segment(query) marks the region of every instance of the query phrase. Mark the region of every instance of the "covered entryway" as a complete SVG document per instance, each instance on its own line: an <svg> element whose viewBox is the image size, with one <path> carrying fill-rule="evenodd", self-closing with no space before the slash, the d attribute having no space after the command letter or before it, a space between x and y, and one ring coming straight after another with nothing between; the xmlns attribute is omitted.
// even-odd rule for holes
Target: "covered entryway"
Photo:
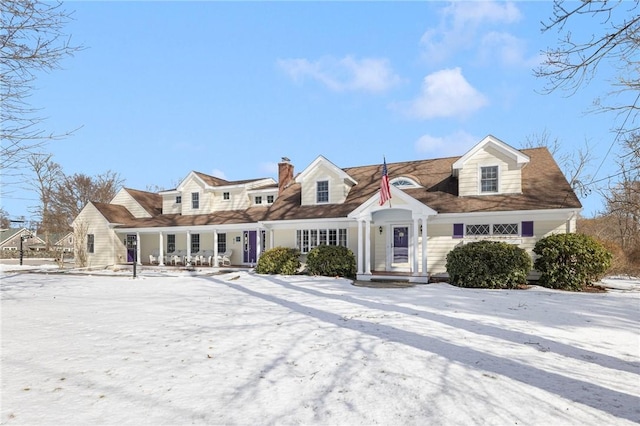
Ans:
<svg viewBox="0 0 640 426"><path fill-rule="evenodd" d="M392 204L379 205L379 195L376 194L348 215L358 222L358 246L356 255L357 263L357 280L368 281L374 279L400 279L412 282L428 282L427 241L427 221L429 216L437 215L437 212L410 196L401 190L391 186Z"/></svg>

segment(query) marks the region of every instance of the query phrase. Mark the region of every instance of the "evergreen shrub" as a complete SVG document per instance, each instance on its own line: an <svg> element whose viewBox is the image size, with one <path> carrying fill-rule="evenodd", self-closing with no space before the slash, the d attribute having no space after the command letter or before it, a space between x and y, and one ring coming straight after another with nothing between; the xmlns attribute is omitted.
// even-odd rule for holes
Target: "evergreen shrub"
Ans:
<svg viewBox="0 0 640 426"><path fill-rule="evenodd" d="M308 254L306 262L307 272L312 275L331 276L338 276L350 278L355 278L356 274L356 263L355 256L351 250L343 246L321 245L312 249Z"/></svg>
<svg viewBox="0 0 640 426"><path fill-rule="evenodd" d="M541 273L538 284L550 288L575 291L581 291L585 286L589 286L602 278L607 271L611 264L612 254L593 238L583 234L568 233L570 234L556 234L548 236L538 241L533 250L537 257L534 264L534 268Z"/></svg>
<svg viewBox="0 0 640 426"><path fill-rule="evenodd" d="M301 265L299 257L300 253L298 249L294 248L279 247L275 247L265 251L259 258L255 271L260 274L275 274L292 275L297 273Z"/></svg>
<svg viewBox="0 0 640 426"><path fill-rule="evenodd" d="M531 269L532 263L531 259L525 250L515 245L503 242L485 241L478 241L456 247L446 255L446 269L449 275L450 283L459 287L488 288L496 289L505 288L516 288L520 285L527 283L526 278Z"/></svg>

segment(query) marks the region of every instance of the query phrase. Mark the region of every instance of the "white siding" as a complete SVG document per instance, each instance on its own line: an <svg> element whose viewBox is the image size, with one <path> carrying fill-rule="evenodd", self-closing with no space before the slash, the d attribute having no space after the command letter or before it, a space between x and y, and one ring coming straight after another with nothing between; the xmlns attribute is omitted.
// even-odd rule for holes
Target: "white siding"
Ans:
<svg viewBox="0 0 640 426"><path fill-rule="evenodd" d="M163 214L177 214L181 213L182 207L182 203L178 204L176 202L176 193L171 195L163 195L163 211L162 209ZM181 201L184 202L184 199Z"/></svg>
<svg viewBox="0 0 640 426"><path fill-rule="evenodd" d="M335 171L327 167L320 166L313 170L309 173L301 184L301 205L313 205L317 204L317 181L328 181L329 185L329 204L338 204L344 202L349 190L349 186L345 184L344 179L336 174Z"/></svg>
<svg viewBox="0 0 640 426"><path fill-rule="evenodd" d="M181 188L182 192L182 207L181 211L182 215L194 215L207 213L211 212L207 208L203 186L193 178L184 184ZM199 206L196 210L192 208L192 194L197 192L199 195Z"/></svg>
<svg viewBox="0 0 640 426"><path fill-rule="evenodd" d="M480 195L480 168L484 166L498 166L499 170L498 177L498 193L522 193L521 180L521 169L518 168L514 160L505 156L498 151L490 147L484 149L479 151L470 159L465 163L463 168L459 172L458 183L460 196L471 196Z"/></svg>
<svg viewBox="0 0 640 426"><path fill-rule="evenodd" d="M250 205L249 197L245 189L233 188L234 189L220 190L216 190L211 201L212 211L216 211L239 210L248 208ZM223 200L223 192L229 192L230 196L229 200Z"/></svg>
<svg viewBox="0 0 640 426"><path fill-rule="evenodd" d="M141 207L139 203L124 189L121 189L116 195L113 199L110 204L119 205L123 206L129 210L134 217L139 218L144 218L153 217L145 209Z"/></svg>
<svg viewBox="0 0 640 426"><path fill-rule="evenodd" d="M81 212L74 221L74 232L78 232L78 228L83 224L87 225L85 234L93 234L94 236L94 253L87 253L87 268L100 268L118 263L126 254L124 243L118 239L113 230L109 229L107 221L97 209L92 204L88 204ZM87 239L85 235L84 239L84 247L86 250L86 245Z"/></svg>

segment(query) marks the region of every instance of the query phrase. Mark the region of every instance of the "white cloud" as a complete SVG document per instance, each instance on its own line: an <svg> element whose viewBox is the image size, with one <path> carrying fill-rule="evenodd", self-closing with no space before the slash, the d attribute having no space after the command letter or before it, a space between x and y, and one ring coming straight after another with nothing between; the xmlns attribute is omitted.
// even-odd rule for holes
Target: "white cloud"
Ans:
<svg viewBox="0 0 640 426"><path fill-rule="evenodd" d="M408 114L422 119L430 119L440 117L446 117L465 116L489 104L487 98L468 83L462 74L460 68L440 70L424 77L421 93L409 106Z"/></svg>
<svg viewBox="0 0 640 426"><path fill-rule="evenodd" d="M440 26L426 30L421 39L421 45L425 48L424 55L425 59L433 63L441 62L453 56L459 51L476 49L481 42L485 39L487 32L497 34L495 31L490 30L491 26L500 26L502 38L493 37L494 44L501 40L508 44L504 46L498 46L498 56L496 60L508 59L504 64L511 65L521 64L522 62L508 60L514 56L525 56L525 42L516 43L518 39L514 36L505 32L503 28L509 24L513 24L521 20L522 14L514 3L509 2L477 1L475 2L455 2L443 9ZM511 53L505 57L504 53ZM505 52L505 48L511 51ZM485 55L489 51L484 51Z"/></svg>
<svg viewBox="0 0 640 426"><path fill-rule="evenodd" d="M394 72L386 59L365 58L358 60L349 55L341 59L325 57L313 62L306 59L286 59L278 61L278 65L296 82L301 82L308 78L319 81L331 90L338 92L350 91L383 92L401 83L402 79Z"/></svg>
<svg viewBox="0 0 640 426"><path fill-rule="evenodd" d="M486 62L495 62L496 60L500 63L509 66L521 66L534 67L540 65L540 56L538 55L529 58L525 57L526 49L526 44L523 40L508 33L500 32L489 32L482 37L479 48L479 57Z"/></svg>
<svg viewBox="0 0 640 426"><path fill-rule="evenodd" d="M264 163L261 163L259 168L261 173L264 173L269 176L276 176L278 173L278 164L273 162L268 162Z"/></svg>
<svg viewBox="0 0 640 426"><path fill-rule="evenodd" d="M464 131L458 131L447 136L439 137L426 134L419 138L415 143L415 151L421 154L428 154L433 157L442 157L462 155L480 140Z"/></svg>
<svg viewBox="0 0 640 426"><path fill-rule="evenodd" d="M227 180L226 174L221 170L219 169L213 169L210 174L211 174L211 176L217 177L222 179Z"/></svg>

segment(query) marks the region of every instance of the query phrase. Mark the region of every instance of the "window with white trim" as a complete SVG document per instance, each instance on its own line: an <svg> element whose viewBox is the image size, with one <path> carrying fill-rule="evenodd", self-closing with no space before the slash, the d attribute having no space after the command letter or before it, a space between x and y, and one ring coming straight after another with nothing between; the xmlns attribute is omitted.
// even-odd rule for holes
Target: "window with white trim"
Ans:
<svg viewBox="0 0 640 426"><path fill-rule="evenodd" d="M471 236L490 235L490 227L487 223L482 225L466 225L466 234L467 236Z"/></svg>
<svg viewBox="0 0 640 426"><path fill-rule="evenodd" d="M87 253L94 253L95 241L95 239L94 234L87 234Z"/></svg>
<svg viewBox="0 0 640 426"><path fill-rule="evenodd" d="M174 253L175 251L175 244L176 246L175 239L175 234L168 234L167 237L167 253Z"/></svg>
<svg viewBox="0 0 640 426"><path fill-rule="evenodd" d="M179 196L176 196L175 199L175 204L181 204L181 198L183 197Z"/></svg>
<svg viewBox="0 0 640 426"><path fill-rule="evenodd" d="M198 234L191 234L191 253L192 255L199 252L200 250L200 235Z"/></svg>
<svg viewBox="0 0 640 426"><path fill-rule="evenodd" d="M329 201L329 182L327 181L318 181L317 184L317 203L328 203Z"/></svg>
<svg viewBox="0 0 640 426"><path fill-rule="evenodd" d="M516 223L514 224L495 224L493 225L492 234L495 235L518 235L519 233L518 228L518 224Z"/></svg>
<svg viewBox="0 0 640 426"><path fill-rule="evenodd" d="M296 245L301 253L308 253L314 248L320 245L334 245L347 246L347 228L339 228L337 229L304 229L296 231Z"/></svg>
<svg viewBox="0 0 640 426"><path fill-rule="evenodd" d="M198 209L199 207L199 193L197 192L195 192L191 194L192 196L192 209Z"/></svg>
<svg viewBox="0 0 640 426"><path fill-rule="evenodd" d="M272 195L268 195L267 198L267 202L268 204L272 204L274 201L274 196Z"/></svg>
<svg viewBox="0 0 640 426"><path fill-rule="evenodd" d="M219 254L221 254L227 251L227 242L226 233L218 233L217 250Z"/></svg>
<svg viewBox="0 0 640 426"><path fill-rule="evenodd" d="M486 224L469 224L465 226L465 234L468 236L502 236L519 235L519 226L517 223L493 224L492 225Z"/></svg>
<svg viewBox="0 0 640 426"><path fill-rule="evenodd" d="M262 196L255 196L254 201L256 205L262 204Z"/></svg>
<svg viewBox="0 0 640 426"><path fill-rule="evenodd" d="M223 192L223 200L230 200L230 193L228 192Z"/></svg>
<svg viewBox="0 0 640 426"><path fill-rule="evenodd" d="M498 192L498 166L489 166L487 167L481 167L481 177L480 175L481 183L481 193L494 193Z"/></svg>
<svg viewBox="0 0 640 426"><path fill-rule="evenodd" d="M401 189L410 188L419 188L420 186L419 184L412 179L407 177L402 176L392 179L390 182L390 184Z"/></svg>

